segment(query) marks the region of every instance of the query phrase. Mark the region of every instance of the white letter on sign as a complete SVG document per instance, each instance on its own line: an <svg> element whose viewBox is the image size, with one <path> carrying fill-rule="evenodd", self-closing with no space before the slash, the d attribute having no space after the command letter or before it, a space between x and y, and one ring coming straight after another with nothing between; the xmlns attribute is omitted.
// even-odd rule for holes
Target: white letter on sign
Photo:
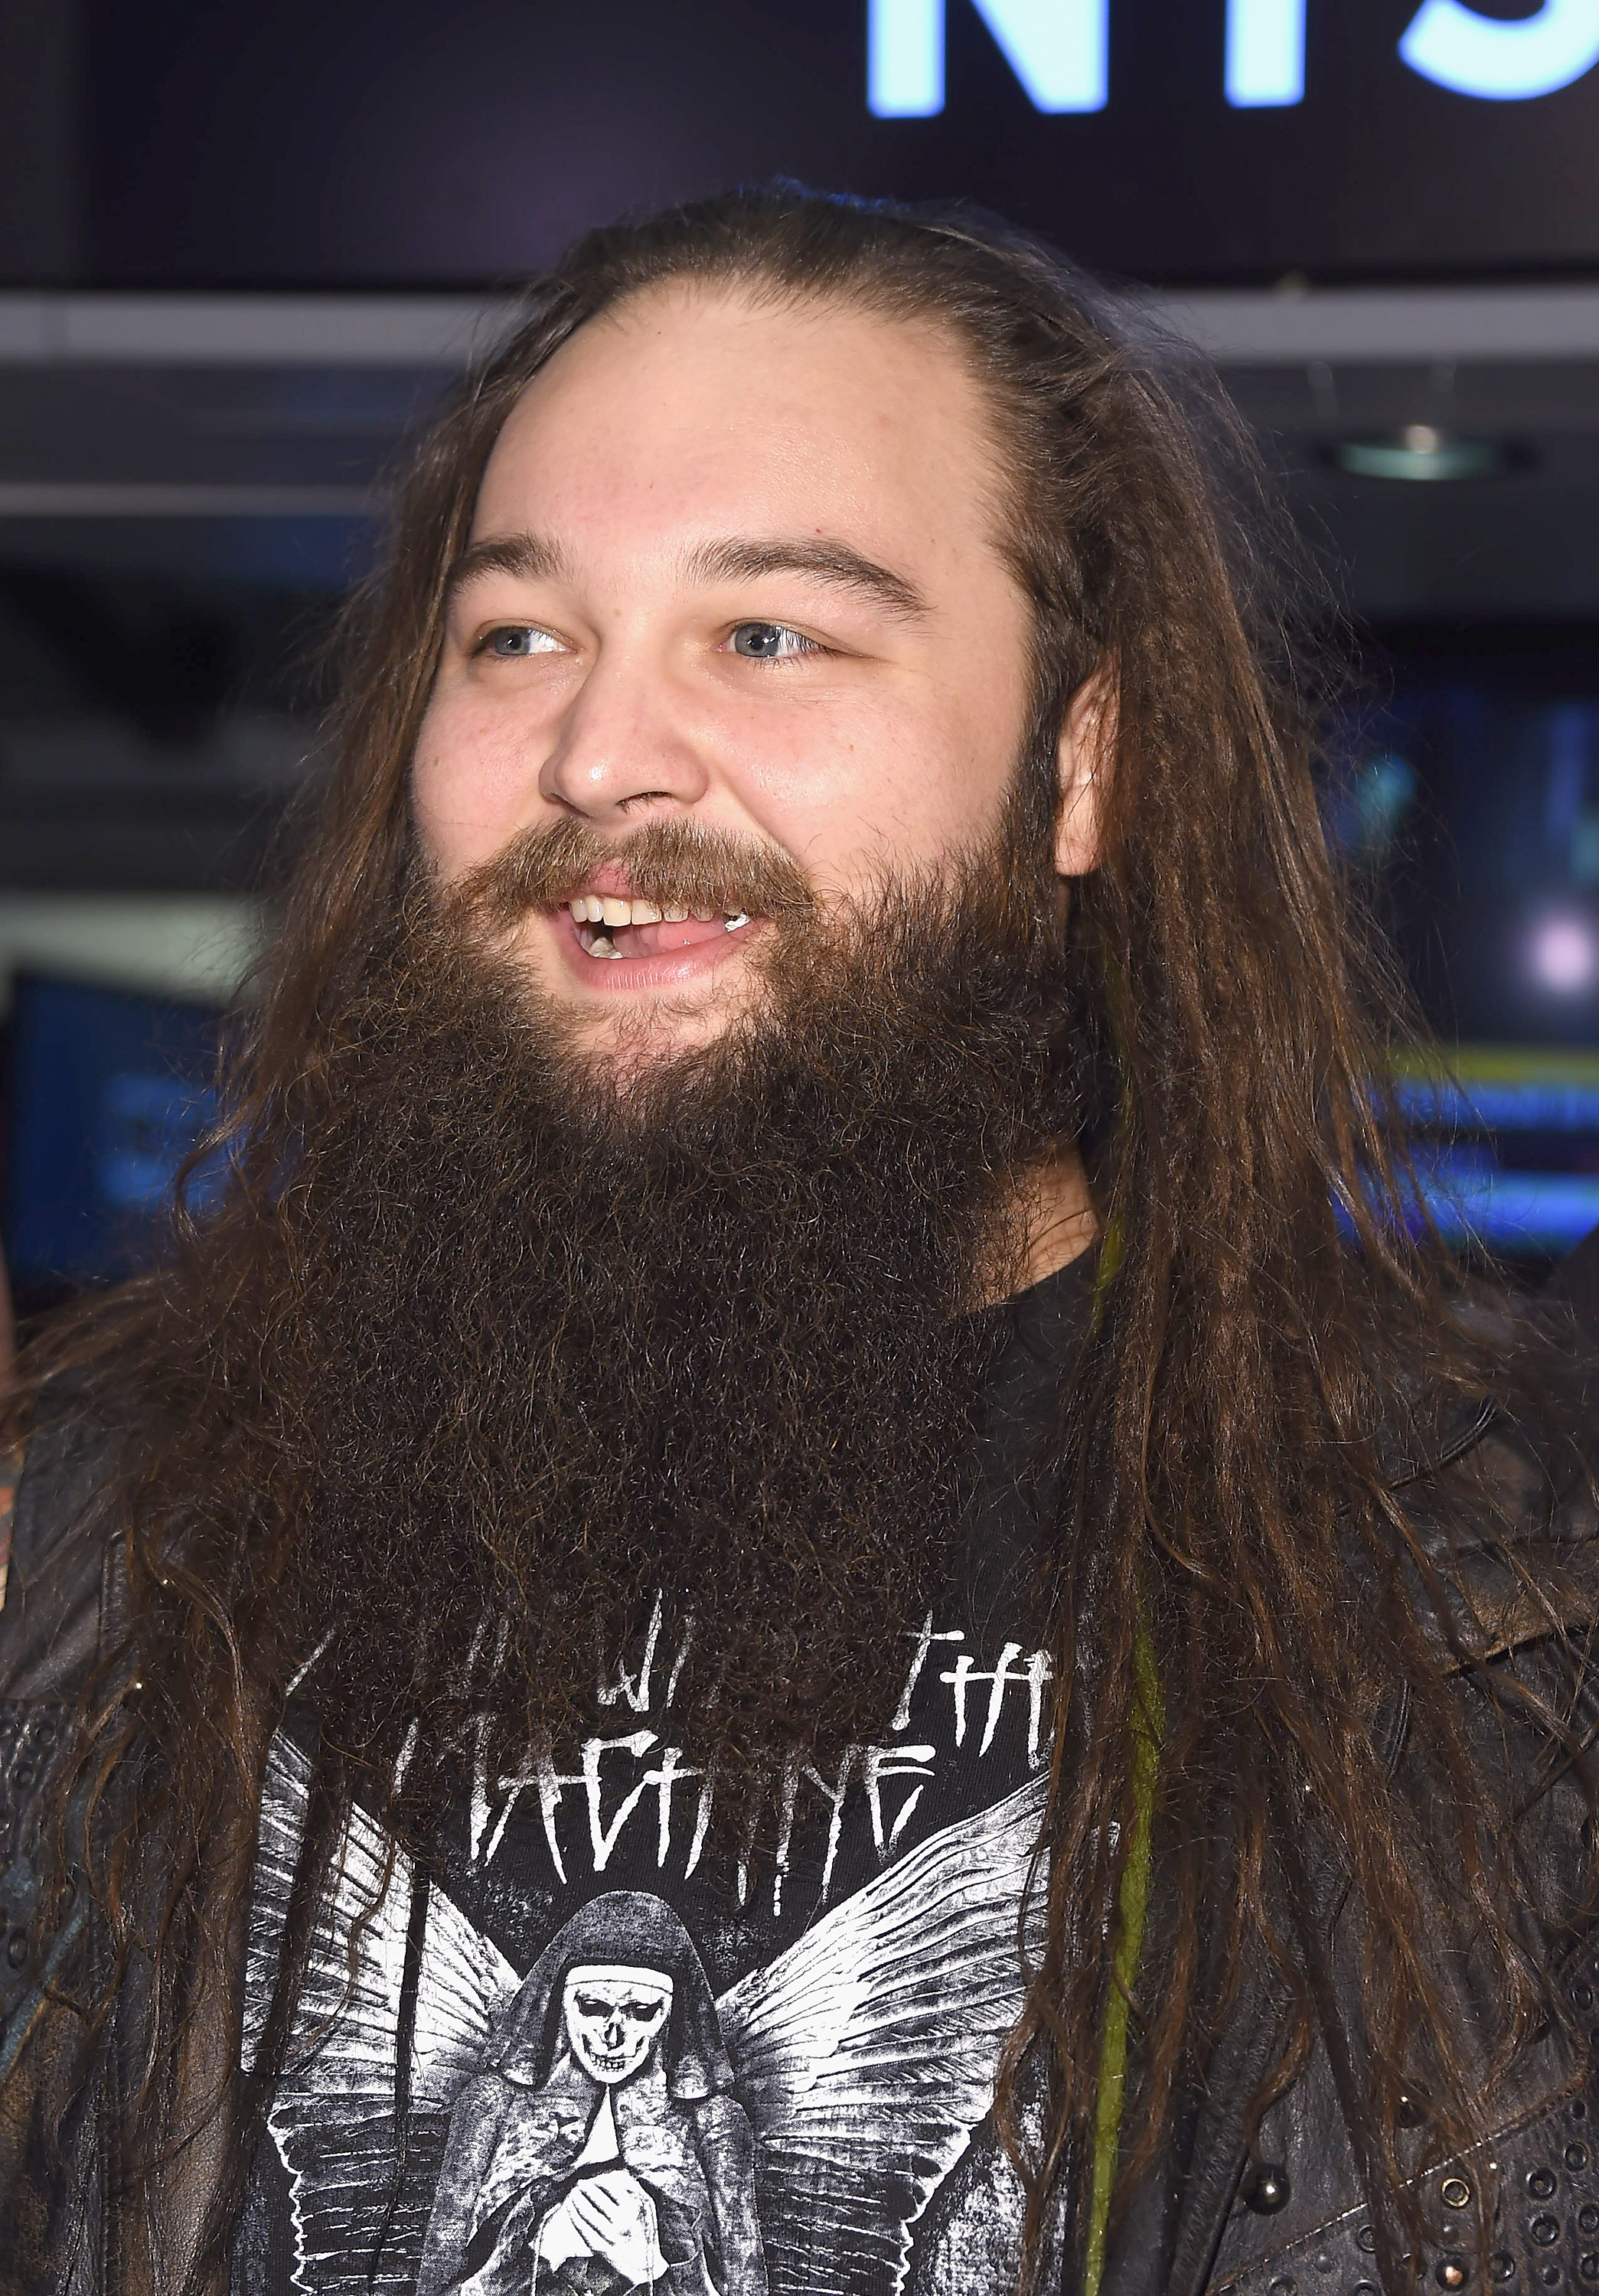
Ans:
<svg viewBox="0 0 1599 2296"><path fill-rule="evenodd" d="M1546 0L1535 14L1520 20L1486 18L1459 0L1426 0L1399 42L1399 57L1416 73L1453 92L1490 100L1513 101L1538 97L1569 85L1599 63L1599 0Z"/></svg>
<svg viewBox="0 0 1599 2296"><path fill-rule="evenodd" d="M1049 113L1093 111L1104 108L1108 93L1108 0L974 0L974 4L1036 109ZM877 117L927 117L942 111L944 100L944 0L868 0L868 104Z"/></svg>
<svg viewBox="0 0 1599 2296"><path fill-rule="evenodd" d="M930 117L942 111L945 97L944 19L943 0L868 0L868 106L873 115L883 118Z"/></svg>
<svg viewBox="0 0 1599 2296"><path fill-rule="evenodd" d="M1226 40L1226 95L1231 106L1244 108L1296 105L1304 99L1306 0L1228 0Z"/></svg>

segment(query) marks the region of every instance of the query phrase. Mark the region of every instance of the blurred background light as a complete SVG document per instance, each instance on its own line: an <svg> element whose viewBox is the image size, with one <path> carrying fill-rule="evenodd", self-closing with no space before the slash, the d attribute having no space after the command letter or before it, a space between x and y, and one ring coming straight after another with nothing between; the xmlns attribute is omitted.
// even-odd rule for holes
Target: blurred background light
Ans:
<svg viewBox="0 0 1599 2296"><path fill-rule="evenodd" d="M1390 751L1381 751L1357 763L1331 791L1324 810L1326 828L1333 848L1363 869L1381 865L1390 855L1415 801L1419 786L1416 770L1404 757Z"/></svg>
<svg viewBox="0 0 1599 2296"><path fill-rule="evenodd" d="M1599 939L1592 923L1578 916L1555 915L1544 919L1533 928L1529 943L1529 963L1535 980L1544 988L1562 996L1574 996L1592 988L1599 975Z"/></svg>
<svg viewBox="0 0 1599 2296"><path fill-rule="evenodd" d="M1386 436L1341 439L1334 447L1334 459L1341 469L1354 476L1400 481L1450 481L1485 478L1504 472L1511 458L1505 445L1487 439L1451 436L1431 424L1412 422Z"/></svg>

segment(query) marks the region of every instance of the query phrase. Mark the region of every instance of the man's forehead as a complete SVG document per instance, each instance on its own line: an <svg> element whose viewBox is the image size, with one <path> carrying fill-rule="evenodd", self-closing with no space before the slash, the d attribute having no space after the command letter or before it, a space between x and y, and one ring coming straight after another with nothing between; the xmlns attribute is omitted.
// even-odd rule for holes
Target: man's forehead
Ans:
<svg viewBox="0 0 1599 2296"><path fill-rule="evenodd" d="M990 412L949 331L842 305L766 304L728 293L690 298L681 291L639 299L581 327L532 381L504 424L480 493L473 543L524 531L549 535L585 556L619 526L653 532L660 548L710 550L797 539L842 543L902 574L905 543L933 557L964 529L969 541L994 535L1000 455Z"/></svg>

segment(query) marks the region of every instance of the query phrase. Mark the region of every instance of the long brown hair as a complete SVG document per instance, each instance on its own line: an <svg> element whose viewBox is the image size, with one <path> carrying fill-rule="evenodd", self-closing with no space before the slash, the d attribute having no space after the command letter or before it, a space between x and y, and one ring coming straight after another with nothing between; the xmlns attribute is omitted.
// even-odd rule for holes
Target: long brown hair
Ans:
<svg viewBox="0 0 1599 2296"><path fill-rule="evenodd" d="M1144 1715L1136 1686L1152 1654L1162 1711L1156 1827L1160 1904L1135 1986L1137 2068L1125 2137L1130 2181L1168 2126L1174 2090L1254 1966L1275 1968L1292 2008L1287 2040L1256 2104L1304 2057L1315 2023L1314 1984L1282 1909L1294 1882L1281 1815L1313 1806L1364 1907L1368 2177L1398 2190L1402 2093L1423 2065L1445 2136L1467 2136L1480 2072L1449 2023L1428 1954L1445 1870L1501 1970L1505 2050L1538 2013L1539 1980L1513 1931L1472 1792L1462 1791L1431 1848L1392 1786L1380 1737L1393 1688L1408 1685L1410 1726L1443 1775L1476 1775L1428 1635L1425 1565L1383 1449L1383 1430L1414 1435L1412 1397L1476 1391L1498 1347L1462 1308L1417 1226L1381 1082L1390 1068L1389 988L1351 929L1318 822L1312 775L1316 706L1295 648L1291 556L1237 427L1201 370L1042 244L959 209L906 209L779 189L740 193L591 234L529 291L525 319L427 439L399 492L390 550L350 613L332 756L258 1007L227 1070L232 1192L185 1234L171 1269L92 1308L36 1365L34 1386L68 1357L143 1367L128 1462L115 1488L140 1691L119 1701L100 1680L74 1775L95 1798L137 1751L141 1818L168 1859L150 2068L140 2107L152 2158L195 2017L184 1961L230 1932L247 1880L262 1746L282 1699L252 1671L254 1621L270 1609L287 1491L249 1410L249 1271L293 1143L329 1104L331 1039L400 883L407 842L407 767L438 658L446 573L467 540L481 472L506 415L549 357L594 315L663 280L826 300L941 325L983 387L1011 482L1005 547L1035 613L1034 717L1045 736L1096 668L1113 693L1103 859L1076 896L1103 1104L1095 1158L1105 1231L1094 1334L1062 1398L1062 1505L1046 1591L1060 1699L1045 1842L1046 1939L1002 2079L1001 2118L1029 2187L1034 2227L1067 2153L1087 2160ZM127 1827L91 1869L113 1936L127 1939ZM1040 2062L1049 2075L1043 2135L1025 2136L1018 2099ZM226 1423L203 1408L201 1357L231 1400Z"/></svg>

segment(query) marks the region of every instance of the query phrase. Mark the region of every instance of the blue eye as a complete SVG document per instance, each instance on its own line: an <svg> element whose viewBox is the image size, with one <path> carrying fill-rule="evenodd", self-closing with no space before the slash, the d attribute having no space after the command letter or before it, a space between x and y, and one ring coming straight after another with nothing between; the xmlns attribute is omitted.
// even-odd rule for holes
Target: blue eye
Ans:
<svg viewBox="0 0 1599 2296"><path fill-rule="evenodd" d="M802 654L823 651L815 642L786 626L758 621L738 625L731 636L731 651L745 658L761 660L791 659Z"/></svg>
<svg viewBox="0 0 1599 2296"><path fill-rule="evenodd" d="M548 633L534 626L506 626L490 631L480 649L499 659L512 659L562 651L561 643Z"/></svg>

